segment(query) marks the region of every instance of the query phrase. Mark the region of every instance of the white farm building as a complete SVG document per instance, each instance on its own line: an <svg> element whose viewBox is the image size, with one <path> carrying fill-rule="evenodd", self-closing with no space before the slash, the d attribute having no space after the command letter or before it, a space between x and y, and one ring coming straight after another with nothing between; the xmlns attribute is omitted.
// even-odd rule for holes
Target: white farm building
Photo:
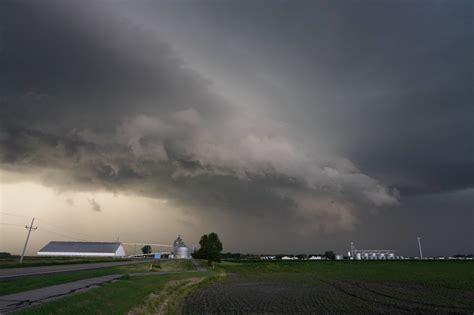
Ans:
<svg viewBox="0 0 474 315"><path fill-rule="evenodd" d="M51 241L39 251L37 253L38 256L71 256L94 257L124 257L125 253L124 248L121 243L115 242L81 242L59 241Z"/></svg>

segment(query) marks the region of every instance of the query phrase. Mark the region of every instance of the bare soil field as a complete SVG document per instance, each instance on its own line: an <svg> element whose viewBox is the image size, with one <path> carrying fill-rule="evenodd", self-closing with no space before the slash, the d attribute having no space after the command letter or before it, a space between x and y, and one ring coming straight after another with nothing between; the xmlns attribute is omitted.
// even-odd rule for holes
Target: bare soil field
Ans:
<svg viewBox="0 0 474 315"><path fill-rule="evenodd" d="M225 280L197 290L190 294L186 299L183 308L183 314L202 314L283 313L322 314L357 313L380 313L403 314L411 313L424 314L474 314L474 292L444 288L430 287L417 284L390 281L386 282L353 280L345 280L317 278L313 276L307 281L302 282L237 274L229 274Z"/></svg>

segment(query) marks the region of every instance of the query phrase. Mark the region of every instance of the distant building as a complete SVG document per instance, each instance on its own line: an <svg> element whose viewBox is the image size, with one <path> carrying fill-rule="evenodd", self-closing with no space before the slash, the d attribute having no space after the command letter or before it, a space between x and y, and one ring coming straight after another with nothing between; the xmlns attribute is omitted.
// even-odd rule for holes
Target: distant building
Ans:
<svg viewBox="0 0 474 315"><path fill-rule="evenodd" d="M51 241L39 251L37 253L38 256L70 256L93 257L125 257L125 252L121 243L115 242L81 242L59 241Z"/></svg>
<svg viewBox="0 0 474 315"><path fill-rule="evenodd" d="M351 249L349 253L348 252L349 256L350 259L361 260L377 260L396 259L395 252L395 250L384 250L376 249L372 250L368 249L364 249L360 250L355 248L354 243L351 242Z"/></svg>
<svg viewBox="0 0 474 315"><path fill-rule="evenodd" d="M281 259L282 260L298 260L298 258L296 257L283 256Z"/></svg>
<svg viewBox="0 0 474 315"><path fill-rule="evenodd" d="M354 256L350 256L355 259L358 260L380 260L395 259L395 251L393 250L359 250L353 249Z"/></svg>

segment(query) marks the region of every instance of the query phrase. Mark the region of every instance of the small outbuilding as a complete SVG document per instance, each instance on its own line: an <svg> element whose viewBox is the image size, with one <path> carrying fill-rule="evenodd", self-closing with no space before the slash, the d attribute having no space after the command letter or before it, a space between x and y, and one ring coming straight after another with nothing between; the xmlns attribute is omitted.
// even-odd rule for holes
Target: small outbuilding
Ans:
<svg viewBox="0 0 474 315"><path fill-rule="evenodd" d="M94 257L125 257L125 250L121 243L117 242L83 242L61 241L51 241L39 251L37 253L38 256L71 256Z"/></svg>

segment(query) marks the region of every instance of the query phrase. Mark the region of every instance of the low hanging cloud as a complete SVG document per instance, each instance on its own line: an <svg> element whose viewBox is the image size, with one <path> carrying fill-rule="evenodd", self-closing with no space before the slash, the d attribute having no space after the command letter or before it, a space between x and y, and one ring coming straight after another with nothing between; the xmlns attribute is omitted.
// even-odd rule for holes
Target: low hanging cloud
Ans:
<svg viewBox="0 0 474 315"><path fill-rule="evenodd" d="M69 197L70 198L66 198L65 201L68 205L72 207L73 206L75 206L75 202L74 199Z"/></svg>
<svg viewBox="0 0 474 315"><path fill-rule="evenodd" d="M308 147L293 134L292 126L251 113L241 113L235 105L214 91L210 82L185 65L169 46L141 30L111 18L94 19L80 11L69 21L62 20L56 10L41 9L34 12L20 6L13 17L0 15L6 24L5 51L1 54L0 65L6 70L1 77L2 86L8 86L1 104L0 159L2 168L28 174L45 184L67 190L91 191L95 190L124 191L157 198L165 198L179 207L190 209L195 213L204 213L210 209L226 212L235 216L255 215L292 225L302 224L311 229L329 232L353 229L361 212L398 205L398 191L365 174L346 158L333 153ZM32 35L26 29L13 27L18 19L31 21ZM12 38L20 37L36 45L34 49L26 49ZM101 211L100 204L93 198L87 200L94 211Z"/></svg>
<svg viewBox="0 0 474 315"><path fill-rule="evenodd" d="M117 133L117 143L128 148L136 159L169 164L172 178L204 176L231 176L243 182L273 179L283 179L287 184L302 187L314 193L332 195L336 198L352 196L360 201L370 203L375 206L397 205L398 193L395 189L390 190L377 181L363 174L348 160L334 155L323 157L305 151L304 147L284 134L277 134L283 130L274 130L267 127L257 133L242 127L246 122L235 120L224 123L226 128L216 132L212 132L212 122L206 120L194 109L172 113L166 118L139 116L121 125ZM265 123L261 119L258 124Z"/></svg>
<svg viewBox="0 0 474 315"><path fill-rule="evenodd" d="M88 200L88 201L92 209L93 210L97 212L100 212L102 209L100 204L93 198L89 199Z"/></svg>

